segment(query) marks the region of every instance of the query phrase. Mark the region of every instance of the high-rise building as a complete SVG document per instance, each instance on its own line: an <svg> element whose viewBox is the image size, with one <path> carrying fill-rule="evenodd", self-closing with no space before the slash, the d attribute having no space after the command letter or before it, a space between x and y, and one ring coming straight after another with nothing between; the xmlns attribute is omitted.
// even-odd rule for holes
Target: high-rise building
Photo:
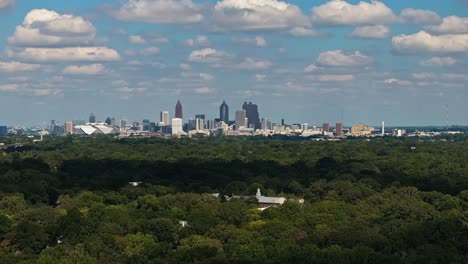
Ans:
<svg viewBox="0 0 468 264"><path fill-rule="evenodd" d="M235 122L236 130L238 130L242 127L247 127L246 118L246 110L237 110L235 116Z"/></svg>
<svg viewBox="0 0 468 264"><path fill-rule="evenodd" d="M107 125L111 125L112 121L110 117L106 117L108 118L105 120L105 122Z"/></svg>
<svg viewBox="0 0 468 264"><path fill-rule="evenodd" d="M0 126L0 136L4 136L8 134L8 130L7 126Z"/></svg>
<svg viewBox="0 0 468 264"><path fill-rule="evenodd" d="M329 123L323 123L323 127L321 128L323 128L323 132L326 133L330 132L330 127Z"/></svg>
<svg viewBox="0 0 468 264"><path fill-rule="evenodd" d="M339 137L343 136L343 124L341 123L336 123L336 136L340 136Z"/></svg>
<svg viewBox="0 0 468 264"><path fill-rule="evenodd" d="M220 121L222 121L227 124L229 121L229 108L226 102L224 100L220 107Z"/></svg>
<svg viewBox="0 0 468 264"><path fill-rule="evenodd" d="M183 108L181 103L179 99L178 101L175 108L175 118L183 119Z"/></svg>
<svg viewBox="0 0 468 264"><path fill-rule="evenodd" d="M178 135L182 133L183 131L183 120L180 118L173 118L171 123L172 125L172 135Z"/></svg>
<svg viewBox="0 0 468 264"><path fill-rule="evenodd" d="M91 113L89 117L89 123L96 123L96 115L95 117L94 113Z"/></svg>
<svg viewBox="0 0 468 264"><path fill-rule="evenodd" d="M163 125L164 124L166 126L170 125L169 116L169 112L167 111L164 111L160 112L160 125ZM162 122L163 124L161 124Z"/></svg>
<svg viewBox="0 0 468 264"><path fill-rule="evenodd" d="M206 118L204 114L199 114L195 115L195 130L199 131L200 130L204 130L205 128L205 118Z"/></svg>
<svg viewBox="0 0 468 264"><path fill-rule="evenodd" d="M253 102L246 103L248 102L244 102L243 109L244 110L246 111L246 116L248 119L248 127L252 127L255 129L260 129L261 127L260 119L259 116L258 107L257 105L252 103Z"/></svg>
<svg viewBox="0 0 468 264"><path fill-rule="evenodd" d="M65 134L69 135L73 134L73 122L69 121L67 122L65 122Z"/></svg>
<svg viewBox="0 0 468 264"><path fill-rule="evenodd" d="M308 130L308 123L305 123L301 124L301 129L303 132Z"/></svg>

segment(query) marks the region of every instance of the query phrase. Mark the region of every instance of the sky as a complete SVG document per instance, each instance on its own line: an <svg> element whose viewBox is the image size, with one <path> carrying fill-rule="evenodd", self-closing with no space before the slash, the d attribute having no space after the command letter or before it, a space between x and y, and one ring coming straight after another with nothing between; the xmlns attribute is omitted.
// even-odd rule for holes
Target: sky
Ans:
<svg viewBox="0 0 468 264"><path fill-rule="evenodd" d="M276 122L317 124L343 121L347 127L359 122L376 125L384 121L389 126L426 125L468 125L468 0L429 1L425 0L346 1L338 0L281 1L277 0L105 0L55 1L0 0L0 125L46 125L53 119L63 122L69 120L87 120L90 113L95 113L98 120L104 121L108 116L130 121L146 119L158 121L160 111L169 111L173 117L176 102L180 99L184 107L185 119L204 113L209 119L219 117L219 107L224 99L229 106L231 118L245 101L259 104L260 116Z"/></svg>

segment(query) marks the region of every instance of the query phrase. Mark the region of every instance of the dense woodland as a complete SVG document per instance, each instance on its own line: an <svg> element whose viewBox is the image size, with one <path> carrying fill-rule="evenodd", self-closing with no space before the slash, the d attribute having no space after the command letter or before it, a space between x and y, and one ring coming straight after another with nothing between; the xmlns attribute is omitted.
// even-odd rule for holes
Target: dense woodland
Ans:
<svg viewBox="0 0 468 264"><path fill-rule="evenodd" d="M312 140L261 138L130 139L64 137L48 138L44 141L0 153L0 263L74 263L367 263L468 263L468 140L461 136L445 141L383 138L370 140L354 139L338 142L319 142ZM226 195L253 195L258 187L266 195L305 199L305 203L286 202L283 206L259 211L255 199L229 201L214 197L211 193ZM129 186L130 181L144 182L138 187ZM18 139L3 139L12 142Z"/></svg>

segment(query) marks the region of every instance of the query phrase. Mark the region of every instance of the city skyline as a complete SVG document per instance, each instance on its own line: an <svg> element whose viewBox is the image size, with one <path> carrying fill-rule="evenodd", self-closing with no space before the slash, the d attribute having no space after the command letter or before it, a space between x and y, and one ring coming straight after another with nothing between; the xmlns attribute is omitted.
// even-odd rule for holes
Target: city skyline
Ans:
<svg viewBox="0 0 468 264"><path fill-rule="evenodd" d="M0 125L44 125L51 120L88 119L90 112L130 120L157 119L160 111L173 111L173 102L181 99L186 113L206 113L209 119L218 117L217 109L225 99L231 108L231 120L239 104L252 101L261 106L261 116L278 121L283 117L291 122L323 123L343 120L345 124L365 123L378 125L383 120L394 126L468 124L467 108L468 92L468 2L464 0L430 1L420 0L409 1L331 0L303 1L295 0L125 0L118 2L109 0L59 1L30 1L0 0ZM243 16L247 10L250 16Z"/></svg>

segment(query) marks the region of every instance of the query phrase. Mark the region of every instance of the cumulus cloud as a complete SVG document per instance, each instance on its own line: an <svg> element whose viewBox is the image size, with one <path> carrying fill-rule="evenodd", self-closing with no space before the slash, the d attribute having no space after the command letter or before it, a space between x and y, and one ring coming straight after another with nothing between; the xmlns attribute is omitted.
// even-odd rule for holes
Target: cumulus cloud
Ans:
<svg viewBox="0 0 468 264"><path fill-rule="evenodd" d="M430 26L425 27L425 30L431 33L436 34L464 34L468 33L468 17L462 18L455 16L448 16L450 17L445 17L440 25Z"/></svg>
<svg viewBox="0 0 468 264"><path fill-rule="evenodd" d="M105 47L68 47L64 48L27 48L19 50L15 50L11 49L7 50L6 55L9 57L23 60L27 61L42 62L54 62L77 61L115 61L120 59L119 53L112 49Z"/></svg>
<svg viewBox="0 0 468 264"><path fill-rule="evenodd" d="M190 47L199 46L208 46L211 44L207 36L200 35L193 39L188 39L184 41L184 43L185 45Z"/></svg>
<svg viewBox="0 0 468 264"><path fill-rule="evenodd" d="M188 24L201 22L205 17L201 14L201 7L190 0L128 0L119 10L114 10L110 13L117 19L123 21L130 21L150 23L173 24Z"/></svg>
<svg viewBox="0 0 468 264"><path fill-rule="evenodd" d="M432 35L424 31L417 32L419 33L408 35L399 35L392 38L393 49L398 52L403 53L468 53L468 34L458 34L436 35Z"/></svg>
<svg viewBox="0 0 468 264"><path fill-rule="evenodd" d="M404 86L408 86L412 85L412 82L410 81L404 80L393 78L388 78L390 79L385 79L384 82L385 84L392 85Z"/></svg>
<svg viewBox="0 0 468 264"><path fill-rule="evenodd" d="M422 66L429 67L438 67L451 66L457 63L457 60L451 57L432 57L432 58L420 62L421 67Z"/></svg>
<svg viewBox="0 0 468 264"><path fill-rule="evenodd" d="M317 64L322 66L337 67L345 67L364 66L370 64L373 60L368 56L364 55L358 51L351 53L346 53L340 50L334 50L330 51L324 52L320 54L317 60Z"/></svg>
<svg viewBox="0 0 468 264"><path fill-rule="evenodd" d="M377 25L373 26L365 26L357 27L354 31L349 34L350 37L357 38L377 39L381 39L389 37L390 33L390 31L388 27L383 25Z"/></svg>
<svg viewBox="0 0 468 264"><path fill-rule="evenodd" d="M318 68L315 64L311 64L313 65L310 65L304 69L305 74L306 73L310 73L315 72L319 70L319 66Z"/></svg>
<svg viewBox="0 0 468 264"><path fill-rule="evenodd" d="M215 49L209 48L205 49L192 51L188 58L188 60L192 62L207 63L217 63L230 56L224 52Z"/></svg>
<svg viewBox="0 0 468 264"><path fill-rule="evenodd" d="M138 35L133 35L129 37L129 42L132 44L146 44L147 42L142 36Z"/></svg>
<svg viewBox="0 0 468 264"><path fill-rule="evenodd" d="M89 65L71 65L65 68L63 71L64 74L73 75L99 75L104 73L105 69L104 65L100 64L91 64Z"/></svg>
<svg viewBox="0 0 468 264"><path fill-rule="evenodd" d="M309 19L304 15L299 7L285 2L274 0L224 0L217 3L214 8L214 13L213 17L215 30L222 31L241 31L264 30L271 30L292 28L296 26L308 26L310 23Z"/></svg>
<svg viewBox="0 0 468 264"><path fill-rule="evenodd" d="M441 19L439 15L433 11L427 10L416 9L410 8L408 8L401 11L400 17L404 23L420 25L428 25L437 24L441 22Z"/></svg>
<svg viewBox="0 0 468 264"><path fill-rule="evenodd" d="M146 47L148 48L143 48L145 49L140 50L140 54L144 56L151 56L158 55L160 53L160 49L157 47Z"/></svg>
<svg viewBox="0 0 468 264"><path fill-rule="evenodd" d="M204 73L200 73L199 76L201 80L206 81L210 81L214 80L214 76L210 74Z"/></svg>
<svg viewBox="0 0 468 264"><path fill-rule="evenodd" d="M184 71L190 71L192 68L190 65L185 63L181 63L179 66L180 69Z"/></svg>
<svg viewBox="0 0 468 264"><path fill-rule="evenodd" d="M10 61L12 62L0 62L0 72L14 73L19 72L31 71L38 70L41 66L42 65L34 64L30 64L22 63L14 61Z"/></svg>
<svg viewBox="0 0 468 264"><path fill-rule="evenodd" d="M67 14L62 15L55 12L44 9L36 9L29 12L21 25L17 26L13 35L7 39L10 45L35 47L69 45L85 45L91 43L95 37L96 30L92 23L81 17Z"/></svg>
<svg viewBox="0 0 468 264"><path fill-rule="evenodd" d="M330 25L352 25L356 26L363 25L368 25L385 24L397 21L397 19L392 10L383 3L378 1L366 2L362 1L355 5L346 2L341 0L332 0L320 6L314 7L312 10L312 21L319 24Z"/></svg>
<svg viewBox="0 0 468 264"><path fill-rule="evenodd" d="M330 75L319 75L315 76L316 80L320 81L321 82L341 82L350 81L354 80L354 76L351 74L340 74L342 75L337 74L334 74Z"/></svg>
<svg viewBox="0 0 468 264"><path fill-rule="evenodd" d="M201 88L196 88L192 89L193 92L197 94L212 94L217 92L218 91L214 88L204 87L199 87Z"/></svg>
<svg viewBox="0 0 468 264"><path fill-rule="evenodd" d="M324 34L315 30L311 28L303 27L294 27L288 31L289 34L296 37L311 37L320 36L324 35Z"/></svg>
<svg viewBox="0 0 468 264"><path fill-rule="evenodd" d="M0 9L5 9L13 6L14 5L16 0L0 0Z"/></svg>
<svg viewBox="0 0 468 264"><path fill-rule="evenodd" d="M265 38L264 38L260 36L256 36L258 37L250 38L233 38L232 41L236 43L240 43L245 44L254 45L258 47L266 47L268 44Z"/></svg>
<svg viewBox="0 0 468 264"><path fill-rule="evenodd" d="M256 60L252 58L245 58L241 63L237 65L237 68L249 70L256 70L267 69L271 67L272 65L272 63L270 61L266 60Z"/></svg>

